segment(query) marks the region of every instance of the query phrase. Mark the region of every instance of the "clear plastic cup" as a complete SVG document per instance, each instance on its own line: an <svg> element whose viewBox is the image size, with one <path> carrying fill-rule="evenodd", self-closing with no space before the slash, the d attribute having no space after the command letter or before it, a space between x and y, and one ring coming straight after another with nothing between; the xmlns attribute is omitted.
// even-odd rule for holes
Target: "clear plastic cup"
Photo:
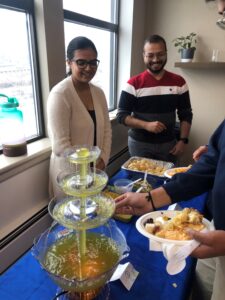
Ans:
<svg viewBox="0 0 225 300"><path fill-rule="evenodd" d="M115 192L119 194L121 194L132 191L133 185L133 181L128 179L119 179L114 182L114 184Z"/></svg>

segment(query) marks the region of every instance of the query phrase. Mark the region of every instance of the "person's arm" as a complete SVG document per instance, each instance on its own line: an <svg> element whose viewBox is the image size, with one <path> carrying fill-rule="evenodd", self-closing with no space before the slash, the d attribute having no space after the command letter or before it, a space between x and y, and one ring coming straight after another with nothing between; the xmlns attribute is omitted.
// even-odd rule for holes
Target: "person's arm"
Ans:
<svg viewBox="0 0 225 300"><path fill-rule="evenodd" d="M128 83L124 90L121 93L118 108L117 116L118 122L132 128L144 129L144 130L155 133L159 133L166 129L166 127L163 123L158 121L150 122L142 120L132 116L132 114L134 110L135 104L137 100L135 95L136 91L132 85Z"/></svg>
<svg viewBox="0 0 225 300"><path fill-rule="evenodd" d="M185 173L176 174L168 183L163 186L169 196L171 197L173 203L183 200L187 200L195 196L199 195L212 189L213 188L216 172L220 158L220 148L221 136L225 125L225 121L223 121L213 134L210 140L207 152L194 164L190 170Z"/></svg>
<svg viewBox="0 0 225 300"><path fill-rule="evenodd" d="M50 93L48 98L47 107L47 113L48 125L49 135L51 139L52 146L52 150L55 155L62 155L67 148L71 147L70 125L69 122L71 113L71 109L68 104L65 97L64 93L57 92L53 89Z"/></svg>
<svg viewBox="0 0 225 300"><path fill-rule="evenodd" d="M179 141L185 142L181 139L185 138L189 138L190 131L191 127L191 123L190 123L186 121L181 121L180 124L180 138L181 140Z"/></svg>
<svg viewBox="0 0 225 300"><path fill-rule="evenodd" d="M180 92L178 100L177 109L177 113L180 123L180 135L179 139L173 149L171 149L170 153L174 155L178 155L183 153L185 149L189 137L192 121L193 116L188 87L184 79L181 76L180 80L182 80L182 84L180 88Z"/></svg>
<svg viewBox="0 0 225 300"><path fill-rule="evenodd" d="M170 152L171 154L176 155L182 154L184 152L186 144L187 144L191 127L191 123L190 123L186 121L182 121L180 124L180 138L177 142L173 149Z"/></svg>
<svg viewBox="0 0 225 300"><path fill-rule="evenodd" d="M161 122L158 121L150 122L138 119L132 116L127 116L124 121L125 124L130 127L135 128L143 129L149 132L158 133L163 132L161 131L166 130L166 126Z"/></svg>
<svg viewBox="0 0 225 300"><path fill-rule="evenodd" d="M121 93L118 106L117 117L118 122L125 125L124 121L126 117L131 115L133 111L133 109L136 99L135 95L135 91L133 87L131 85L127 84L126 88ZM131 92L126 91L129 90L130 90L131 88Z"/></svg>
<svg viewBox="0 0 225 300"><path fill-rule="evenodd" d="M96 164L96 168L102 170L104 170L106 166L106 165L103 159L101 157L97 160Z"/></svg>
<svg viewBox="0 0 225 300"><path fill-rule="evenodd" d="M116 205L116 213L128 214L137 215L141 215L143 214L154 210L151 200L150 202L148 193L133 193L129 192L120 196L115 199ZM163 206L171 204L171 200L169 196L163 187L159 187L159 188L152 190L150 193L155 209L159 208Z"/></svg>

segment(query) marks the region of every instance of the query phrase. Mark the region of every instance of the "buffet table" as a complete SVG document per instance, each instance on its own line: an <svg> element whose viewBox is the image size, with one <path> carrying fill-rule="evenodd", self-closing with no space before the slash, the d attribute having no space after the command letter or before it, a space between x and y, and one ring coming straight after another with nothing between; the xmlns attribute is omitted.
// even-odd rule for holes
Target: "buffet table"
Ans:
<svg viewBox="0 0 225 300"><path fill-rule="evenodd" d="M123 263L129 261L139 273L129 292L119 280L109 283L108 286L110 291L108 299L111 300L135 300L139 299L146 300L165 300L169 299L178 300L187 300L191 287L191 283L196 261L195 259L188 257L185 269L179 274L171 276L166 271L166 260L161 252L149 252L149 241L137 231L135 225L137 218L133 217L129 223L124 223L116 220L118 226L123 232L126 237L128 246L130 247L130 253ZM46 272L41 268L38 262L32 255L30 250L24 255L0 277L0 299L9 300L53 300L57 292L57 287L48 276ZM179 203L183 207L193 207L203 211L207 193L188 201ZM116 178L126 177L126 174L121 170L117 175L110 180L111 185Z"/></svg>

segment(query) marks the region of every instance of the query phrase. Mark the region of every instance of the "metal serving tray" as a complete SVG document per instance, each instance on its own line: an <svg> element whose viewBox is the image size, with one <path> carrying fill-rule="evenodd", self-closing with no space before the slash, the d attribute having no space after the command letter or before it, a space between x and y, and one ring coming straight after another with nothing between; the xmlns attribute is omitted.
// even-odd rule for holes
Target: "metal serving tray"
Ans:
<svg viewBox="0 0 225 300"><path fill-rule="evenodd" d="M151 159L143 157L141 157L133 156L123 164L121 168L127 171L128 173L133 174L141 174L141 175L145 174L145 171L133 170L128 168L129 164L135 161L136 160L144 160L148 161L154 165L161 167L163 167L164 171L160 173L156 173L156 172L153 173L149 171L146 173L149 175L162 178L165 178L164 173L167 170L174 167L174 164L170 162L163 161Z"/></svg>

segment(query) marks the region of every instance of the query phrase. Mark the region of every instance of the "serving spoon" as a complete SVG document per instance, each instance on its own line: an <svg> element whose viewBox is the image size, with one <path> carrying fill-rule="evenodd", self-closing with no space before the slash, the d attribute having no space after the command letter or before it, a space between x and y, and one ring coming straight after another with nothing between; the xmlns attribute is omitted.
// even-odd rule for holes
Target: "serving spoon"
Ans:
<svg viewBox="0 0 225 300"><path fill-rule="evenodd" d="M141 180L143 178L140 178L138 179L134 181L133 181L126 186L126 188L127 188L133 185Z"/></svg>

